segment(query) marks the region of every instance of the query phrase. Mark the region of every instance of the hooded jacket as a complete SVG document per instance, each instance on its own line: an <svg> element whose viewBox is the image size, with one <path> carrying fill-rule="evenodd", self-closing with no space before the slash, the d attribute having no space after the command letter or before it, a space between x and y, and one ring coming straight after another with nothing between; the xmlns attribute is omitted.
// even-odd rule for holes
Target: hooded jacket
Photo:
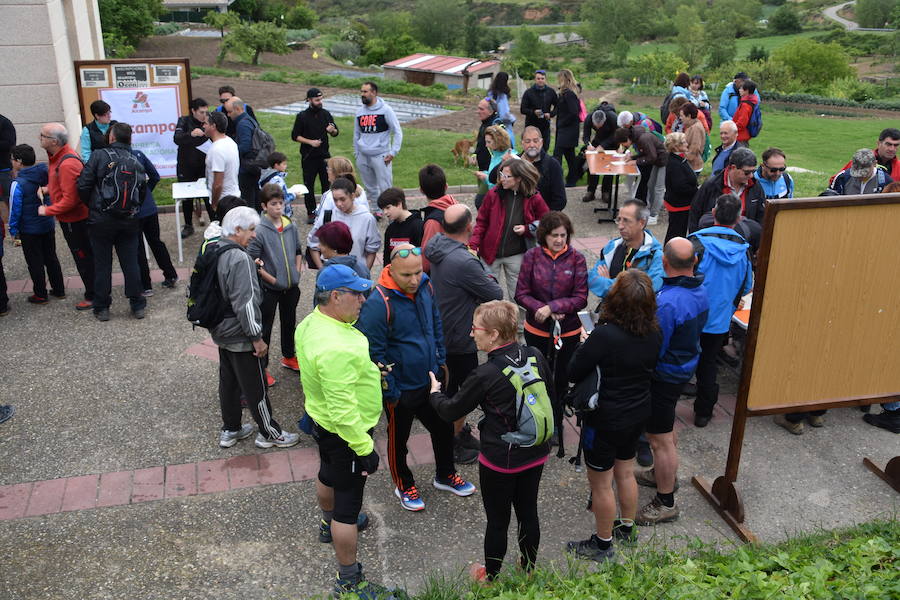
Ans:
<svg viewBox="0 0 900 600"><path fill-rule="evenodd" d="M219 346L231 352L247 352L253 349L252 342L262 338L261 296L258 275L255 263L246 250L233 241L223 237L217 242L224 249L217 260L217 271L220 288L232 311L211 331L212 340Z"/></svg>
<svg viewBox="0 0 900 600"><path fill-rule="evenodd" d="M662 335L662 344L653 379L671 383L685 383L692 377L698 364L700 351L700 335L708 319L709 303L706 290L702 285L703 275L693 277L683 276L664 278L662 287L657 295L657 317Z"/></svg>
<svg viewBox="0 0 900 600"><path fill-rule="evenodd" d="M371 156L379 156L389 154L396 157L400 150L402 142L402 129L393 110L378 96L375 101L372 105L361 105L357 110L354 124L353 143L354 154L358 158L360 154ZM393 141L390 139L393 132Z"/></svg>
<svg viewBox="0 0 900 600"><path fill-rule="evenodd" d="M259 181L259 187L261 190L263 186L270 183L278 185L281 189L284 203L284 207L283 211L285 216L292 217L292 204L295 199L295 195L289 192L286 182L287 176L287 172L282 172L270 167L261 170Z"/></svg>
<svg viewBox="0 0 900 600"><path fill-rule="evenodd" d="M628 268L641 270L647 273L651 279L655 292L661 288L664 272L662 264L662 254L663 248L659 241L655 239L651 233L645 230L643 243L631 260ZM588 274L588 284L590 291L599 297L604 298L613 282L613 278L603 277L597 274L597 267L602 266L609 268L617 249L623 242L623 238L619 237L609 241L602 251L599 258Z"/></svg>
<svg viewBox="0 0 900 600"><path fill-rule="evenodd" d="M758 97L751 95L743 98L739 101L737 109L732 119L738 128L737 140L744 143L748 142L751 138L748 127L754 108L759 102Z"/></svg>
<svg viewBox="0 0 900 600"><path fill-rule="evenodd" d="M734 229L722 226L713 226L695 232L688 237L693 242L699 258L696 272L703 275L703 285L707 292L709 305L709 316L702 332L712 334L727 333L732 317L741 297L751 291L753 286L753 275L748 243Z"/></svg>
<svg viewBox="0 0 900 600"><path fill-rule="evenodd" d="M52 216L38 216L38 207L43 204L37 197L37 188L48 185L48 169L46 164L39 163L20 170L16 178L10 209L9 231L11 235L17 236L21 233L35 235L47 234L53 231L55 222Z"/></svg>
<svg viewBox="0 0 900 600"><path fill-rule="evenodd" d="M582 254L570 246L566 246L558 255L553 256L548 249L541 245L526 251L520 270L515 295L515 302L526 309L525 322L524 326L527 331L545 337L549 337L553 322L550 317L540 324L535 317L535 311L548 304L553 312L566 315L560 323L562 334L570 334L580 331L582 326L576 312L586 307L588 294L586 261Z"/></svg>
<svg viewBox="0 0 900 600"><path fill-rule="evenodd" d="M466 378L461 387L452 398L441 392L431 393L430 402L440 417L446 421L451 422L470 413L480 405L485 415L478 423L480 446L479 460L485 467L501 471L517 471L543 464L550 452L549 442L531 447L515 446L503 440L500 436L517 429L516 390L496 363L507 360L521 368L532 354L537 358L538 371L546 385L550 397L554 398L552 388L553 378L545 358L535 349L513 343L495 349L488 353L488 361L477 368Z"/></svg>
<svg viewBox="0 0 900 600"><path fill-rule="evenodd" d="M431 239L424 249L424 254L431 263L431 278L440 311L447 354L468 354L476 352L476 346L470 334L474 311L479 304L493 300L502 300L503 292L495 277L486 269L481 261L462 243L439 233Z"/></svg>
<svg viewBox="0 0 900 600"><path fill-rule="evenodd" d="M263 215L256 230L257 235L250 243L247 249L248 254L254 259L261 258L263 262L263 268L276 278L275 286L263 281L262 285L267 288L280 291L299 286L300 274L296 267L296 256L303 254L299 234L295 226L288 217L281 216L282 231L279 231L269 218Z"/></svg>
<svg viewBox="0 0 900 600"><path fill-rule="evenodd" d="M332 221L345 223L350 230L353 241L353 245L350 253L358 258L365 265L366 255L370 253L377 253L381 246L382 240L374 217L367 208L354 203L352 212L348 215L335 207L331 214ZM308 246L313 249L318 249L319 241L315 233L322 222L318 219L324 216L320 215L308 235Z"/></svg>
<svg viewBox="0 0 900 600"><path fill-rule="evenodd" d="M385 377L386 387L383 392L384 397L390 401L397 401L403 391L417 390L430 385L429 372L439 374L439 368L446 363L446 356L441 318L428 276L424 272L417 290L412 296L404 293L394 281L388 264L383 270L378 282L379 288L372 291L362 308L356 326L368 338L371 361L384 365L393 364L391 372Z"/></svg>
<svg viewBox="0 0 900 600"><path fill-rule="evenodd" d="M793 198L794 187L794 183L791 177L786 171L781 173L779 177L774 182L767 179L762 176L762 164L757 169L755 179L762 189L766 199L783 198Z"/></svg>
<svg viewBox="0 0 900 600"><path fill-rule="evenodd" d="M457 203L451 194L447 194L439 198L429 201L425 208L421 211L421 215L424 221L421 242L421 248L426 248L431 238L438 234L443 232L443 216L444 212L448 207ZM430 262L423 254L423 270L430 273Z"/></svg>
<svg viewBox="0 0 900 600"><path fill-rule="evenodd" d="M719 105L719 115L721 121L732 120L738 108L740 97L738 90L735 89L733 81L726 85L721 95ZM759 103L760 100L758 89L753 95Z"/></svg>
<svg viewBox="0 0 900 600"><path fill-rule="evenodd" d="M487 264L493 264L502 240L501 239L506 213L504 203L501 197L501 186L497 185L486 194L481 207L478 212L476 223L469 246L478 252L479 256L484 259ZM526 226L524 237L533 238L530 225L537 222L549 210L540 193L537 192L533 195L524 199L524 219Z"/></svg>
<svg viewBox="0 0 900 600"><path fill-rule="evenodd" d="M732 189L728 183L732 166L728 166L723 170L710 176L699 188L691 203L688 227L688 232L696 231L699 227L701 217L711 212L714 207L719 196L731 193ZM764 215L766 198L762 187L756 182L755 178L750 178L740 197L742 205L741 215L762 224Z"/></svg>

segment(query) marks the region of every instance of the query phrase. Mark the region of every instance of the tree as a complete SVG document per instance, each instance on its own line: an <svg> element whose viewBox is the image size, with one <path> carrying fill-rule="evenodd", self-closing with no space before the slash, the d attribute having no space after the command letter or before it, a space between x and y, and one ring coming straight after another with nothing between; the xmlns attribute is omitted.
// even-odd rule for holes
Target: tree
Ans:
<svg viewBox="0 0 900 600"><path fill-rule="evenodd" d="M139 2L134 2L130 0L99 0L99 6L102 30L104 34L111 34L110 39L117 39L130 46L136 46L140 41L153 33L154 29L154 23L164 11L161 0L143 0Z"/></svg>
<svg viewBox="0 0 900 600"><path fill-rule="evenodd" d="M640 38L637 30L641 25L641 20L634 17L640 13L633 0L586 0L582 6L581 12L582 22L582 35L590 45L592 53L596 55L602 60L609 60L616 39L615 32L628 32L630 40L635 41Z"/></svg>
<svg viewBox="0 0 900 600"><path fill-rule="evenodd" d="M270 52L278 54L286 54L292 52L286 41L286 30L272 22L258 22L254 23L242 23L227 34L223 41L225 51L240 52L248 52L251 56L251 64L258 65L259 57L262 52Z"/></svg>
<svg viewBox="0 0 900 600"><path fill-rule="evenodd" d="M856 72L849 65L849 57L839 45L834 43L823 44L809 39L798 39L772 51L771 57L772 61L781 63L791 70L794 78L808 87L821 87L838 78L854 76Z"/></svg>
<svg viewBox="0 0 900 600"><path fill-rule="evenodd" d="M733 16L722 9L716 8L710 12L705 28L705 40L707 52L707 65L714 68L724 65L733 61L737 51L735 39L735 32L732 23Z"/></svg>
<svg viewBox="0 0 900 600"><path fill-rule="evenodd" d="M878 28L883 28L891 19L892 12L897 5L896 0L857 0L855 11L856 20L861 27Z"/></svg>
<svg viewBox="0 0 900 600"><path fill-rule="evenodd" d="M227 12L223 13L218 11L210 10L204 17L204 23L210 26L220 30L221 37L225 37L225 29L240 24L240 19L236 12Z"/></svg>
<svg viewBox="0 0 900 600"><path fill-rule="evenodd" d="M777 9L769 18L768 29L777 35L786 35L800 32L802 28L800 17L796 10L790 5L786 4Z"/></svg>
<svg viewBox="0 0 900 600"><path fill-rule="evenodd" d="M312 29L318 20L318 15L306 2L301 1L287 11L285 15L284 22L285 26L291 29Z"/></svg>
<svg viewBox="0 0 900 600"><path fill-rule="evenodd" d="M748 53L747 60L753 62L760 62L765 61L769 58L769 54L764 47L755 45L750 48Z"/></svg>
<svg viewBox="0 0 900 600"><path fill-rule="evenodd" d="M627 62L630 45L623 35L619 35L613 47L612 51L613 63L617 66L624 66Z"/></svg>
<svg viewBox="0 0 900 600"><path fill-rule="evenodd" d="M364 49L365 53L364 60L366 64L380 65L402 57L407 56L416 52L418 48L418 44L414 38L408 33L404 33L396 36L380 37L371 37L366 43Z"/></svg>
<svg viewBox="0 0 900 600"><path fill-rule="evenodd" d="M431 0L417 0L412 16L412 34L420 43L430 47L441 47L450 50L462 47L465 41L460 39L458 26L465 21L465 12L460 0L445 0L438 2Z"/></svg>
<svg viewBox="0 0 900 600"><path fill-rule="evenodd" d="M706 49L705 32L699 13L695 7L687 5L682 5L677 8L675 19L676 39L680 55L687 61L689 68L694 68L700 65Z"/></svg>
<svg viewBox="0 0 900 600"><path fill-rule="evenodd" d="M629 59L629 66L632 76L652 85L666 83L673 79L676 73L687 71L687 64L685 60L671 52L658 52L658 51Z"/></svg>
<svg viewBox="0 0 900 600"><path fill-rule="evenodd" d="M546 55L546 44L542 43L535 32L527 27L523 26L518 29L507 61L508 69L522 73L532 73L537 69L542 68Z"/></svg>

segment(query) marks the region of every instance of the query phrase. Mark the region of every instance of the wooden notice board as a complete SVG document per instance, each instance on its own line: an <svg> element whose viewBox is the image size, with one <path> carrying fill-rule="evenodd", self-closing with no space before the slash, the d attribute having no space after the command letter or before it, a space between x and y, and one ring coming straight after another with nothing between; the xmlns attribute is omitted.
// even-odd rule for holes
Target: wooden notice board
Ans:
<svg viewBox="0 0 900 600"><path fill-rule="evenodd" d="M900 396L900 369L897 362L900 355L900 246L895 229L900 220L900 195L869 195L863 196L770 201L767 210L766 250L759 253L768 259L760 265L750 317L747 364L742 389L749 415L855 404L863 404Z"/></svg>

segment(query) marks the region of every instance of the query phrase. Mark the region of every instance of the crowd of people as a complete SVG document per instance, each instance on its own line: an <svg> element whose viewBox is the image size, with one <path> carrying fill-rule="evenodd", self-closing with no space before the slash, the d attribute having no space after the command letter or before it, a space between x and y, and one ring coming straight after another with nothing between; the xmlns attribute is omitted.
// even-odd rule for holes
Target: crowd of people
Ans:
<svg viewBox="0 0 900 600"><path fill-rule="evenodd" d="M219 302L217 317L206 324L219 350L220 447L228 448L255 433L258 448L293 447L301 438L275 421L267 390L276 380L269 372L268 350L278 311L282 367L300 373L306 413L298 425L319 445L319 540L333 544L338 564L335 592L381 593L382 588L366 581L357 558L357 533L370 523L362 508L366 478L380 467L373 434L383 411L387 421L387 461L396 497L406 511L424 511L427 501L407 463L409 434L416 419L427 429L435 456L434 488L457 496L471 496L477 488L458 473L455 465L479 462L479 487L487 519L482 576L490 581L501 572L512 510L517 514L521 568L533 569L539 549L538 489L551 446L562 446L569 386L597 377L598 402L578 419L596 528L589 538L568 543L570 552L601 563L615 556L614 543L635 544L638 525L655 525L679 518L675 407L681 395L694 395L694 425L707 427L718 398L718 363L731 334L732 315L750 290L767 199L794 197L785 151L771 146L758 155L750 147L759 130L760 99L756 84L741 72L724 89L718 106L720 146L711 148L712 113L702 77L679 74L659 120L603 102L587 112L574 74L562 69L555 91L541 69L519 104L526 128L516 141L507 74L500 73L476 108L479 127L474 153L481 188L473 209L449 195L446 176L440 165L423 165L417 176L425 207L409 207L404 191L393 186L392 165L402 149L402 127L374 81L363 84L353 128L353 159L329 154L329 140L341 134L316 87L307 92L308 108L297 115L290 139L299 144L305 212L293 216L285 153L272 149L259 161L259 126L252 108L224 85L215 111L197 97L175 127L178 181L206 180L209 196L184 203L185 239L204 206L209 220L194 270L216 294L190 290L192 302ZM45 123L38 137L47 165L29 144L17 144L11 123L0 116L0 178L4 221L25 255L36 305L67 296L55 245L57 220L86 290L74 308L91 311L100 322L110 320L112 249L118 256L133 317L143 319L152 288L142 237L164 274L163 287L175 287L178 278L161 237L153 191L160 177L147 157L131 146L132 127L113 119L108 103L96 101L77 154L62 123ZM639 172L615 217L616 233L591 267L573 244L575 229L566 209L566 191L585 175L585 151L623 151ZM900 188L900 130L886 128L873 149L860 149L822 195L881 193ZM777 415L774 421L795 435L824 424L824 412ZM305 269L317 270L312 311L298 323L299 283ZM613 178L589 174L584 201L612 202ZM900 402L863 416L867 423L900 433ZM638 484L657 488L651 503L638 507ZM668 227L662 243L648 229L667 213ZM475 437L466 417L478 407L483 412ZM1 279L0 316L9 312L6 285ZM294 218L312 226L304 239ZM0 407L0 421L12 416L12 407ZM257 425L241 423L245 407ZM634 459L651 468L635 473ZM589 290L600 302L589 307ZM382 234L376 221L388 219Z"/></svg>

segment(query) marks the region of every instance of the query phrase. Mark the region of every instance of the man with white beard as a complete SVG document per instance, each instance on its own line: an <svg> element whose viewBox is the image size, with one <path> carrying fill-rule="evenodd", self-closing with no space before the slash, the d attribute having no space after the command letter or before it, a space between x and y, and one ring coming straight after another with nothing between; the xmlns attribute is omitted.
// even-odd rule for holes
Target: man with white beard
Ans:
<svg viewBox="0 0 900 600"><path fill-rule="evenodd" d="M563 211L567 202L562 168L559 162L551 156L549 156L543 148L543 139L541 131L537 127L529 126L524 129L522 137L523 150L521 157L534 165L541 175L537 187L538 191L546 203L549 209L555 211Z"/></svg>

